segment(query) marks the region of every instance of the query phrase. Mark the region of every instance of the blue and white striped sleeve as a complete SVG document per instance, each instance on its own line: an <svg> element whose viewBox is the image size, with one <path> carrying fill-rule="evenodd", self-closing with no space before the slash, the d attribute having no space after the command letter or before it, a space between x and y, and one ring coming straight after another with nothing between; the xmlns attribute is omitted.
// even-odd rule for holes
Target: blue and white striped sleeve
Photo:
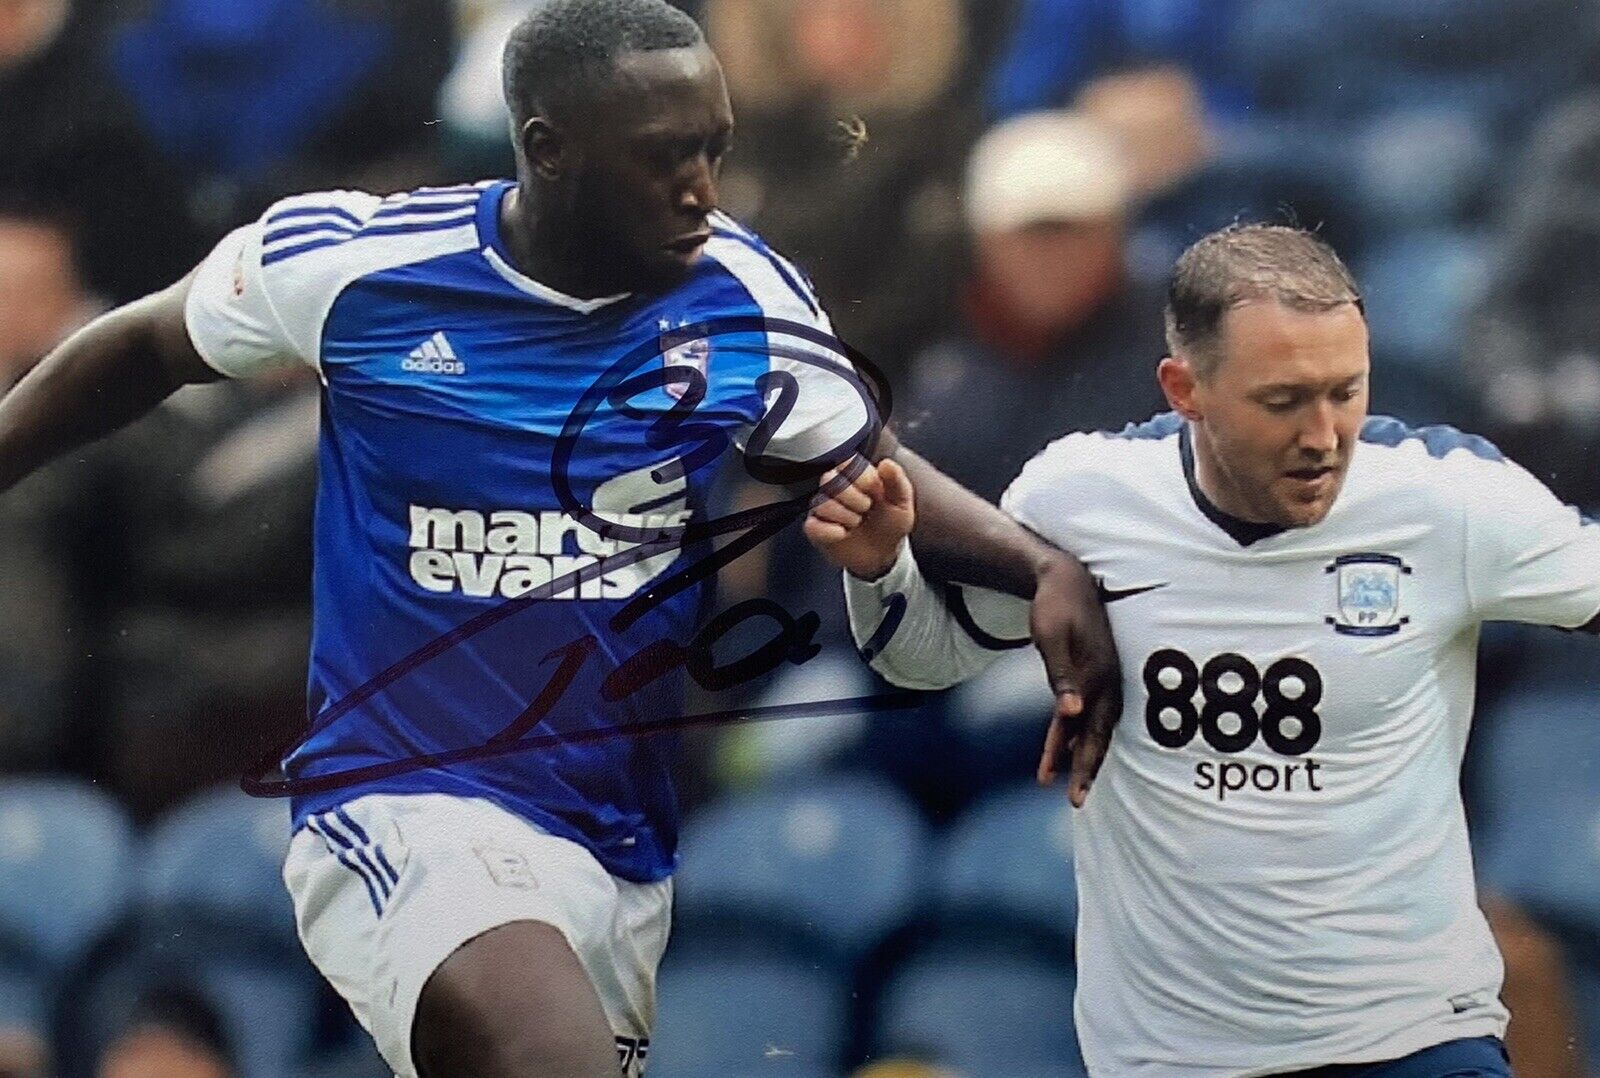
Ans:
<svg viewBox="0 0 1600 1078"><path fill-rule="evenodd" d="M227 234L201 263L191 287L185 310L186 327L198 353L211 366L227 377L247 377L299 365L317 366L315 327L299 324L317 316L318 304L306 302L305 288L295 285L305 263L292 261L294 256L344 239L379 202L375 195L341 191L298 196L278 202L259 220ZM304 283L323 288L320 277Z"/></svg>
<svg viewBox="0 0 1600 1078"><path fill-rule="evenodd" d="M247 377L308 362L295 349L269 296L261 267L261 224L257 222L238 228L222 239L202 263L191 285L185 309L186 327L197 351L207 364L227 377Z"/></svg>
<svg viewBox="0 0 1600 1078"><path fill-rule="evenodd" d="M768 391L768 414L781 399L785 410L761 453L796 462L848 456L847 449L865 450L878 429L877 409L871 390L852 365L810 285L795 266L726 215L716 214L712 219L714 234L707 251L739 281L767 319L766 342L770 370L792 382L792 391L785 397L777 390ZM741 449L745 448L748 429L736 438Z"/></svg>

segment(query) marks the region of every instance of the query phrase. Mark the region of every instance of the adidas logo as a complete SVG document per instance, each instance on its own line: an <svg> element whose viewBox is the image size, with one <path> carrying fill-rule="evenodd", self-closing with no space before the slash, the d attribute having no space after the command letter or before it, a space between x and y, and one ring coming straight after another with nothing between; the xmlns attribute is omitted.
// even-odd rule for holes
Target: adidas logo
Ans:
<svg viewBox="0 0 1600 1078"><path fill-rule="evenodd" d="M458 375L466 373L465 364L459 360L443 331L435 333L410 353L401 363L401 369L407 372Z"/></svg>

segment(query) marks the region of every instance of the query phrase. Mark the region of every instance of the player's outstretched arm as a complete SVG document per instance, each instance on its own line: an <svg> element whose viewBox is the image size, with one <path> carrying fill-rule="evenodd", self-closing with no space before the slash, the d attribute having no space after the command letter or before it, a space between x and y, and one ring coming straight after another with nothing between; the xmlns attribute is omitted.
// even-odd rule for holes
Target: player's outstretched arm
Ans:
<svg viewBox="0 0 1600 1078"><path fill-rule="evenodd" d="M1069 793L1080 806L1105 752L1120 709L1120 679L1114 642L1091 579L1077 560L1038 539L1003 512L969 492L886 436L877 465L866 469L854 484L819 502L805 523L806 536L832 561L847 570L846 590L854 637L876 670L897 684L919 688L942 688L972 676L1028 632L1043 656L1057 704L1040 767L1040 781L1053 781L1059 763L1070 758ZM943 568L927 575L944 579L954 605L918 569L926 548L928 559ZM985 592L961 587L957 583L981 584Z"/></svg>
<svg viewBox="0 0 1600 1078"><path fill-rule="evenodd" d="M886 432L880 455L892 455L905 469L918 493L918 518L912 537L919 563L931 579L971 584L1032 600L1031 634L1043 657L1057 703L1057 724L1063 726L1060 745L1074 744L1073 789L1097 769L1121 710L1121 677L1115 643L1092 577L1076 558L1048 544L999 509L964 488L905 447L897 445Z"/></svg>
<svg viewBox="0 0 1600 1078"><path fill-rule="evenodd" d="M845 591L852 635L865 660L891 683L907 688L930 690L951 687L982 671L1003 649L1028 645L1028 601L1001 593L971 590L997 608L983 611L982 629L973 621L974 634L964 630L944 600L946 589L961 589L960 585L934 585L919 571L908 540L915 518L914 491L903 469L891 458L866 467L850 486L832 490L832 497L813 506L803 528L808 539L831 562L844 570ZM825 490L834 475L825 476Z"/></svg>
<svg viewBox="0 0 1600 1078"><path fill-rule="evenodd" d="M184 305L194 273L173 286L105 314L69 337L0 400L0 491L6 490L51 459L123 426L149 411L181 385L220 378L197 354L184 323Z"/></svg>

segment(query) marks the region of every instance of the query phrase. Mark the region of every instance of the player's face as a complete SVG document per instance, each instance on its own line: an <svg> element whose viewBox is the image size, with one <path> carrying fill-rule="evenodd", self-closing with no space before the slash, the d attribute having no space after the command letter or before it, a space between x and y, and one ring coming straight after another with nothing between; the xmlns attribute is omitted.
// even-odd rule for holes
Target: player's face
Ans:
<svg viewBox="0 0 1600 1078"><path fill-rule="evenodd" d="M709 46L633 52L619 58L611 90L595 111L592 129L577 134L583 148L572 194L580 235L593 252L606 260L628 289L667 289L687 276L710 236L707 216L716 206L720 165L732 139L733 117L721 69Z"/></svg>
<svg viewBox="0 0 1600 1078"><path fill-rule="evenodd" d="M1325 518L1341 489L1368 405L1368 333L1364 317L1352 303L1324 312L1299 312L1271 300L1244 304L1225 313L1221 326L1221 360L1210 376L1193 384L1193 407L1201 418L1195 425L1197 448L1209 462L1213 498L1222 508L1246 519L1289 526L1308 526Z"/></svg>

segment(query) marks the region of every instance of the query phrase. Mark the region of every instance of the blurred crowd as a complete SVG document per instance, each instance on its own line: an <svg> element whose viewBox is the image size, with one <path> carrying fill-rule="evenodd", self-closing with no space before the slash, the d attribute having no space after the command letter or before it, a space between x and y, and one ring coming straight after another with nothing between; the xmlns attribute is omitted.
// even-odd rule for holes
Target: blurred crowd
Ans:
<svg viewBox="0 0 1600 1078"><path fill-rule="evenodd" d="M1234 219L1286 221L1317 228L1355 269L1373 329L1374 411L1481 431L1570 502L1600 512L1600 6L1564 0L686 0L723 60L739 124L721 186L722 203L810 274L841 335L887 377L902 439L991 500L1046 441L1068 430L1118 428L1162 408L1154 380L1166 270L1186 243ZM128 430L56 463L0 499L0 773L0 896L0 962L0 1076L272 1078L382 1074L297 954L272 865L287 838L284 807L216 790L287 743L303 726L318 384L305 375L188 388ZM668 960L653 1074L832 1074L871 1063L873 1076L1073 1074L1071 1032L1070 850L1061 798L1013 789L1030 775L1049 702L1034 658L1025 655L914 711L776 723L688 737L681 933ZM0 0L0 388L97 313L175 281L222 235L286 193L337 186L382 191L510 174L498 49L529 0ZM1523 1074L1579 1074L1600 1047L1600 657L1550 633L1486 633L1480 723L1465 780L1486 890L1513 899L1496 916L1522 1007L1512 1045ZM794 533L734 565L723 585L730 599L762 591L824 616L825 654L717 708L881 692L849 646L837 583ZM218 879L192 886L196 858L222 841L237 855ZM730 1022L770 999L773 1027Z"/></svg>

